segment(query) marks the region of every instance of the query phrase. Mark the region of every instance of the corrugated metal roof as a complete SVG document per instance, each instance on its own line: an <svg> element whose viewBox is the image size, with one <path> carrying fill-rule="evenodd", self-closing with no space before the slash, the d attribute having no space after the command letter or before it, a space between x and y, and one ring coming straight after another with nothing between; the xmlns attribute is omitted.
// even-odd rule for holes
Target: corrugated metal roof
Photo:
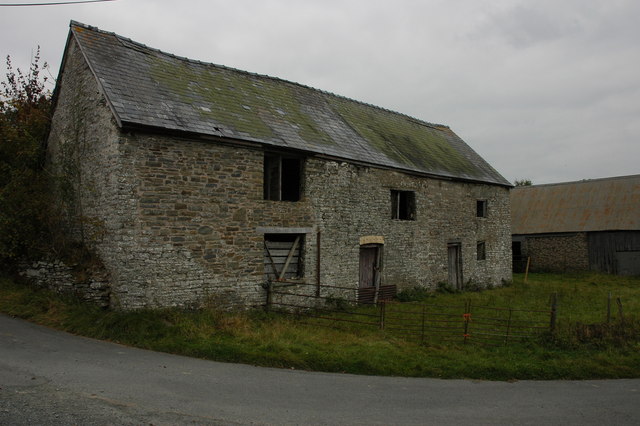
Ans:
<svg viewBox="0 0 640 426"><path fill-rule="evenodd" d="M119 124L123 126L149 126L167 130L251 141L267 145L304 151L381 166L438 176L505 185L511 184L477 154L448 127L429 123L398 113L283 80L174 56L132 41L123 37L72 21L71 32L103 90Z"/></svg>
<svg viewBox="0 0 640 426"><path fill-rule="evenodd" d="M622 230L640 230L640 175L625 176L564 183L518 187L511 189L512 234L530 234Z"/></svg>

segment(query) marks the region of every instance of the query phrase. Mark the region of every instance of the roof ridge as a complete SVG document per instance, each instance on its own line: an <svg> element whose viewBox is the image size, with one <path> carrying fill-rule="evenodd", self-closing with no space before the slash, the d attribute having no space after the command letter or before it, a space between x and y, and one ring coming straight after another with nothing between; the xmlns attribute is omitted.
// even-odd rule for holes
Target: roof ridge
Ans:
<svg viewBox="0 0 640 426"><path fill-rule="evenodd" d="M97 27L89 25L74 20L70 20L70 27L77 26L92 31L114 36L120 42L124 41L145 49L180 60L201 65L211 66L260 78L272 80L308 89L326 95L345 100L386 112L398 115L409 119L419 125L434 128L443 128L450 129L450 126L444 124L428 122L401 112L396 111L334 93L327 90L315 88L311 86L296 82L264 74L257 73L223 65L194 59L164 51L160 49L149 46L145 44L120 35L114 32L103 30ZM125 45L126 49L130 47Z"/></svg>

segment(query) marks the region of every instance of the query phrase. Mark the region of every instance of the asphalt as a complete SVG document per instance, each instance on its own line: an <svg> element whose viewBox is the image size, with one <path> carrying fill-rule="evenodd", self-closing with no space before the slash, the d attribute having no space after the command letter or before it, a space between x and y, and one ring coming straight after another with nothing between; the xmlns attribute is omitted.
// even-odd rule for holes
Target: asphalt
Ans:
<svg viewBox="0 0 640 426"><path fill-rule="evenodd" d="M381 424L486 425L530 425L553 424L578 425L640 425L640 380L495 382L360 376L264 368L246 365L221 363L147 351L72 335L0 315L0 424L5 425L204 424L260 424L369 425Z"/></svg>

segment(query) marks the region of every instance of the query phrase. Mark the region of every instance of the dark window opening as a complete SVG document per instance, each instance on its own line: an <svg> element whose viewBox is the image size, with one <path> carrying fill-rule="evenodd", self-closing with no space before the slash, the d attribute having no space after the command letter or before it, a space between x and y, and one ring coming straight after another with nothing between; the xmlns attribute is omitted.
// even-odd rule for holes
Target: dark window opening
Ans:
<svg viewBox="0 0 640 426"><path fill-rule="evenodd" d="M264 239L264 275L267 280L277 281L292 280L303 278L303 254L304 234L265 234Z"/></svg>
<svg viewBox="0 0 640 426"><path fill-rule="evenodd" d="M276 154L265 154L264 161L264 199L278 201L299 201L301 194L301 182L302 160L298 158L286 157Z"/></svg>
<svg viewBox="0 0 640 426"><path fill-rule="evenodd" d="M392 219L407 220L415 220L415 212L416 208L415 201L415 193L412 191L403 191L391 190Z"/></svg>
<svg viewBox="0 0 640 426"><path fill-rule="evenodd" d="M512 244L512 254L514 257L518 257L522 256L522 243L519 241L513 241Z"/></svg>
<svg viewBox="0 0 640 426"><path fill-rule="evenodd" d="M479 217L487 217L487 201L485 200L477 200L477 206L476 216Z"/></svg>
<svg viewBox="0 0 640 426"><path fill-rule="evenodd" d="M477 260L486 260L486 249L485 242L481 241L479 242L477 242Z"/></svg>

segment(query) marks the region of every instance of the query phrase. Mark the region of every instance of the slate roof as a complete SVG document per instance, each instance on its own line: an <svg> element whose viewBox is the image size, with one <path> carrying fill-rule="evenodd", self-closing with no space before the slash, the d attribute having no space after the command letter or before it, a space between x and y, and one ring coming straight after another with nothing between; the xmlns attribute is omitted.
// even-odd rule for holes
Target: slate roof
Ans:
<svg viewBox="0 0 640 426"><path fill-rule="evenodd" d="M512 234L532 234L624 230L640 230L640 175L626 176L543 185L538 185L512 188L511 194Z"/></svg>
<svg viewBox="0 0 640 426"><path fill-rule="evenodd" d="M120 127L147 127L229 139L250 141L273 147L297 150L428 175L510 186L509 182L487 163L447 126L431 124L405 115L284 80L175 56L146 46L115 34L72 21L69 36L74 38L101 87Z"/></svg>

